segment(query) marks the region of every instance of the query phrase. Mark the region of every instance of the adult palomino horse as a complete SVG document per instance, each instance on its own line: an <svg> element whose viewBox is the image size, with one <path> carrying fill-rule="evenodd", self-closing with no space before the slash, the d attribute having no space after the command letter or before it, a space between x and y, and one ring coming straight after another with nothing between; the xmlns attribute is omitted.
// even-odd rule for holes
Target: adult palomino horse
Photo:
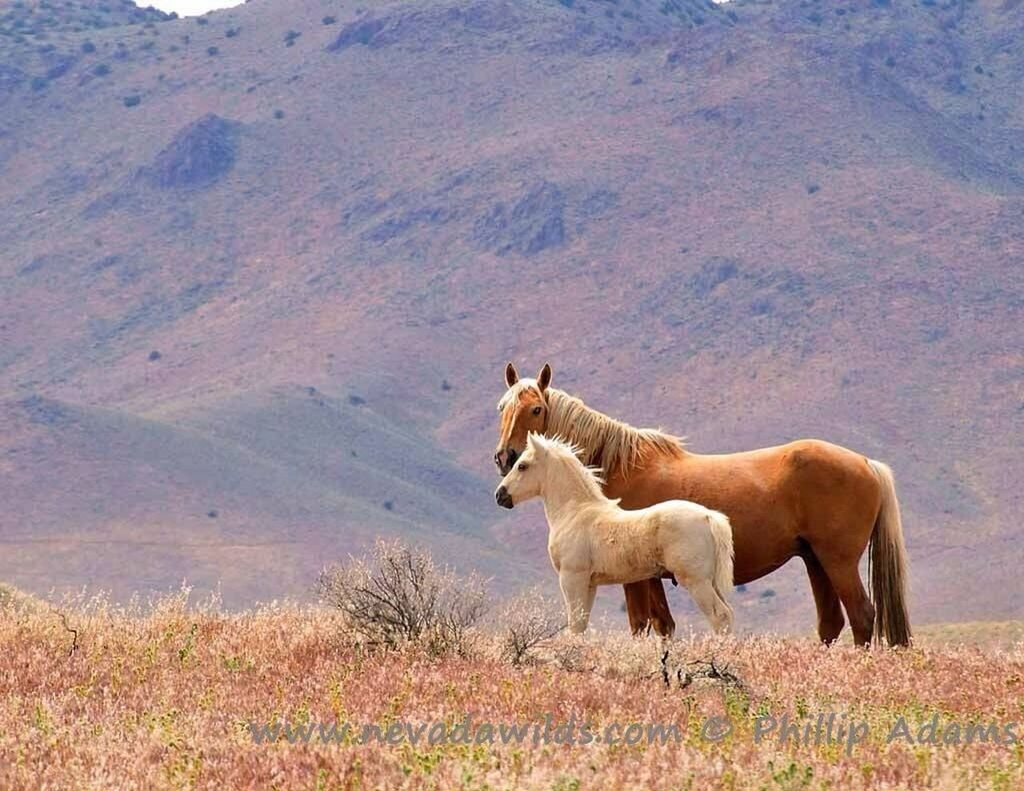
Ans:
<svg viewBox="0 0 1024 791"><path fill-rule="evenodd" d="M715 631L729 631L734 615L728 602L733 576L733 535L727 516L689 501L669 500L642 509L625 510L602 492L600 478L577 457L577 450L564 442L530 432L526 448L495 492L497 504L509 508L538 496L542 499L549 528L548 551L564 597L569 629L580 634L587 628L597 586L643 581L667 572L687 588Z"/></svg>
<svg viewBox="0 0 1024 791"><path fill-rule="evenodd" d="M769 574L797 555L805 562L818 614L818 635L824 643L834 642L844 627L844 608L858 646L884 638L891 645L909 645L911 633L906 606L907 565L899 507L892 472L885 464L821 440L803 440L780 446L724 455L705 455L688 452L679 439L653 429L638 429L589 408L581 400L550 386L551 368L546 364L536 379L520 379L512 362L504 371L507 390L498 405L501 416L500 436L494 461L505 475L525 448L529 431L564 438L581 449L583 463L601 469L606 496L620 499L623 508L638 509L669 499L689 500L727 514L734 530L734 584L743 584ZM624 585L630 625L635 634L652 627L661 635L670 635L675 628L660 578ZM870 544L869 562L873 601L866 593L858 571L859 560Z"/></svg>

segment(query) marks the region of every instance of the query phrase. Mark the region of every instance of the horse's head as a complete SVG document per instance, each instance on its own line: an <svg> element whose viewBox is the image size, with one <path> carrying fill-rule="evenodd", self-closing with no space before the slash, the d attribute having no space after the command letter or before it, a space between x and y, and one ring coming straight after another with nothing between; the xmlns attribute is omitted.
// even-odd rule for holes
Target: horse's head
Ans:
<svg viewBox="0 0 1024 791"><path fill-rule="evenodd" d="M552 371L549 364L545 364L536 379L520 379L514 365L510 361L505 370L505 382L508 389L498 404L501 420L499 440L493 459L502 474L507 474L526 446L528 434L532 432L543 434L547 426L548 410L546 392L551 380Z"/></svg>
<svg viewBox="0 0 1024 791"><path fill-rule="evenodd" d="M495 491L495 498L498 505L510 509L515 505L540 495L543 476L543 463L545 456L544 440L538 439L538 434L531 432L527 435L525 448Z"/></svg>

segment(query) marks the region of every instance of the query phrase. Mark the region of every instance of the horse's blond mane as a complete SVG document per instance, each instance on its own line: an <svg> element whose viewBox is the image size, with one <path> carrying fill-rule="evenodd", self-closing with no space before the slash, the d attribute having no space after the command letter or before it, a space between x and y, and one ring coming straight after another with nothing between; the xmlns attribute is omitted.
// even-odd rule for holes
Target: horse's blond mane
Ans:
<svg viewBox="0 0 1024 791"><path fill-rule="evenodd" d="M637 428L608 416L587 406L581 399L549 386L545 392L548 410L547 437L563 437L578 449L578 455L586 466L593 466L599 462L602 475L606 478L617 472L627 474L652 453L679 455L684 449L684 440L657 429ZM499 412L519 401L524 391L530 389L539 390L535 379L522 379L506 391L498 405Z"/></svg>
<svg viewBox="0 0 1024 791"><path fill-rule="evenodd" d="M638 428L617 420L589 407L581 400L558 389L549 387L546 393L549 410L547 434L566 436L582 449L581 458L588 467L598 462L605 476L618 472L626 474L652 453L663 453L667 455L677 455L683 450L683 440L656 429Z"/></svg>

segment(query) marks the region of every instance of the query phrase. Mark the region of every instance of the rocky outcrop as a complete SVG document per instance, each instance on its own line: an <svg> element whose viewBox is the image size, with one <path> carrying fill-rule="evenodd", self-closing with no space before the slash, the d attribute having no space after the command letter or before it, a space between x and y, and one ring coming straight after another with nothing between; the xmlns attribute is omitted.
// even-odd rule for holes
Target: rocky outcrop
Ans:
<svg viewBox="0 0 1024 791"><path fill-rule="evenodd" d="M238 138L241 125L213 114L207 114L180 130L167 147L158 154L152 165L139 171L139 177L145 182L160 189L201 189L208 188L222 179L231 171L236 162Z"/></svg>
<svg viewBox="0 0 1024 791"><path fill-rule="evenodd" d="M486 214L478 219L474 226L473 239L478 247L491 250L501 255L513 252L525 256L530 256L547 249L561 246L566 238L564 215L565 209L565 200L562 192L557 185L547 182L542 182L531 189L510 207L503 203L497 204Z"/></svg>

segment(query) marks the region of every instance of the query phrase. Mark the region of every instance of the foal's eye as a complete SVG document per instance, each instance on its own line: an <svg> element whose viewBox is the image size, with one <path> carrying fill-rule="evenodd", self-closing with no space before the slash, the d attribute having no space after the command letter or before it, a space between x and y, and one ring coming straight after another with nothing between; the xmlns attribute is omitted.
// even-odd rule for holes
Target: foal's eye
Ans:
<svg viewBox="0 0 1024 791"><path fill-rule="evenodd" d="M533 416L538 416L540 415L542 411L542 407L538 405L538 406L533 407L532 412Z"/></svg>
<svg viewBox="0 0 1024 791"><path fill-rule="evenodd" d="M525 463L521 463L517 465L517 469L520 471L526 471L528 468L528 464Z"/></svg>

